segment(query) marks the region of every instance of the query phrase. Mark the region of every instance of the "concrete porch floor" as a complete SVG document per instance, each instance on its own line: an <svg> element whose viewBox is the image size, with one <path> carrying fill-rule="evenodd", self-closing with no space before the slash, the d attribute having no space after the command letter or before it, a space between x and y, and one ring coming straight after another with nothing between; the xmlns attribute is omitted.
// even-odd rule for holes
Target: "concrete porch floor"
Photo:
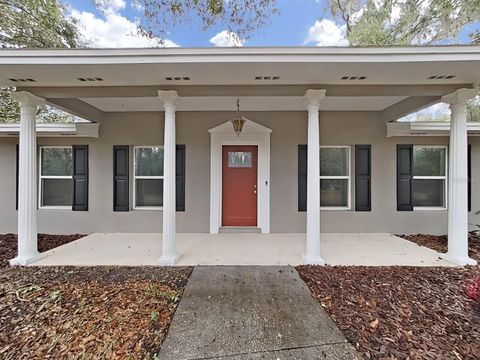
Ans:
<svg viewBox="0 0 480 360"><path fill-rule="evenodd" d="M301 265L305 246L305 234L230 234L180 233L177 237L177 250L180 256L177 265ZM411 242L387 233L322 233L322 255L328 265L350 265L383 266L401 265L406 266L455 266L449 262L439 259L439 253L426 247L421 247ZM44 257L31 265L72 265L76 266L115 265L131 266L156 265L161 254L161 233L95 233L45 253Z"/></svg>

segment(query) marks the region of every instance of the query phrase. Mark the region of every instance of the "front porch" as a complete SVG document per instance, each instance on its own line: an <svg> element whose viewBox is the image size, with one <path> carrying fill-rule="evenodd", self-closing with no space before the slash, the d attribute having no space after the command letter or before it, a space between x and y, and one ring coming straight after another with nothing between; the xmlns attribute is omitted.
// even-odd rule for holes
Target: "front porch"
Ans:
<svg viewBox="0 0 480 360"><path fill-rule="evenodd" d="M176 237L178 253L182 255L176 264L180 266L188 265L302 265L302 255L305 251L305 234L230 234L178 233ZM322 237L322 254L327 265L382 266L453 266L453 264L439 258L440 254L435 251L387 233L324 233ZM157 266L161 247L161 234L155 233L95 233L44 253L44 257L31 265L36 266L59 266L63 265L86 266L104 265L119 266L142 266L146 265Z"/></svg>

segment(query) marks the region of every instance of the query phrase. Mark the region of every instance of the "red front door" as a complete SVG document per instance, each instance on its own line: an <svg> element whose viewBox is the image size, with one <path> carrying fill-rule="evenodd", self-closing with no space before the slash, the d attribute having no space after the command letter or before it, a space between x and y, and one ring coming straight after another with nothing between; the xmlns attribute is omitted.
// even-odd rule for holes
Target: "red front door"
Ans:
<svg viewBox="0 0 480 360"><path fill-rule="evenodd" d="M258 150L257 146L223 146L222 157L222 226L257 226L257 158Z"/></svg>

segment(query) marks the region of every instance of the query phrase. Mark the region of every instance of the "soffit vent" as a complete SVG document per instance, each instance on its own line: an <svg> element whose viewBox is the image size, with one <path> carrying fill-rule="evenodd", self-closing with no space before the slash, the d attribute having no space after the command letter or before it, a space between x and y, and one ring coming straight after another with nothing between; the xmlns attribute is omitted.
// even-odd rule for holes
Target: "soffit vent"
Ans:
<svg viewBox="0 0 480 360"><path fill-rule="evenodd" d="M164 80L169 81L189 81L191 80L189 76L168 76L164 78L166 79Z"/></svg>
<svg viewBox="0 0 480 360"><path fill-rule="evenodd" d="M368 78L365 76L343 76L342 75L341 80L364 80Z"/></svg>
<svg viewBox="0 0 480 360"><path fill-rule="evenodd" d="M104 81L104 79L99 77L78 77L77 80L84 82L99 82Z"/></svg>
<svg viewBox="0 0 480 360"><path fill-rule="evenodd" d="M36 82L36 80L31 78L9 78L10 81L15 82Z"/></svg>
<svg viewBox="0 0 480 360"><path fill-rule="evenodd" d="M275 81L280 79L280 76L255 76L255 80L258 81L269 81L273 80Z"/></svg>
<svg viewBox="0 0 480 360"><path fill-rule="evenodd" d="M454 75L433 75L426 78L429 80L439 80L452 79L456 76Z"/></svg>

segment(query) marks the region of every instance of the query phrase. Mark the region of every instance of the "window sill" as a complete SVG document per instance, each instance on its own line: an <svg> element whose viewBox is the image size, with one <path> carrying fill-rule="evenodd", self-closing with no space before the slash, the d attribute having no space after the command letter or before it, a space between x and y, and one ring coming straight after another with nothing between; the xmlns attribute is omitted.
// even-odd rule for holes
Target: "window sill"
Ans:
<svg viewBox="0 0 480 360"><path fill-rule="evenodd" d="M449 210L445 207L414 207L413 210L416 211L446 211Z"/></svg>
<svg viewBox="0 0 480 360"><path fill-rule="evenodd" d="M331 211L349 211L352 209L349 207L320 207L321 212L322 211L324 210Z"/></svg>
<svg viewBox="0 0 480 360"><path fill-rule="evenodd" d="M72 210L72 206L42 206L37 209L39 210Z"/></svg>
<svg viewBox="0 0 480 360"><path fill-rule="evenodd" d="M133 207L133 210L137 211L162 211L163 209L163 207Z"/></svg>

